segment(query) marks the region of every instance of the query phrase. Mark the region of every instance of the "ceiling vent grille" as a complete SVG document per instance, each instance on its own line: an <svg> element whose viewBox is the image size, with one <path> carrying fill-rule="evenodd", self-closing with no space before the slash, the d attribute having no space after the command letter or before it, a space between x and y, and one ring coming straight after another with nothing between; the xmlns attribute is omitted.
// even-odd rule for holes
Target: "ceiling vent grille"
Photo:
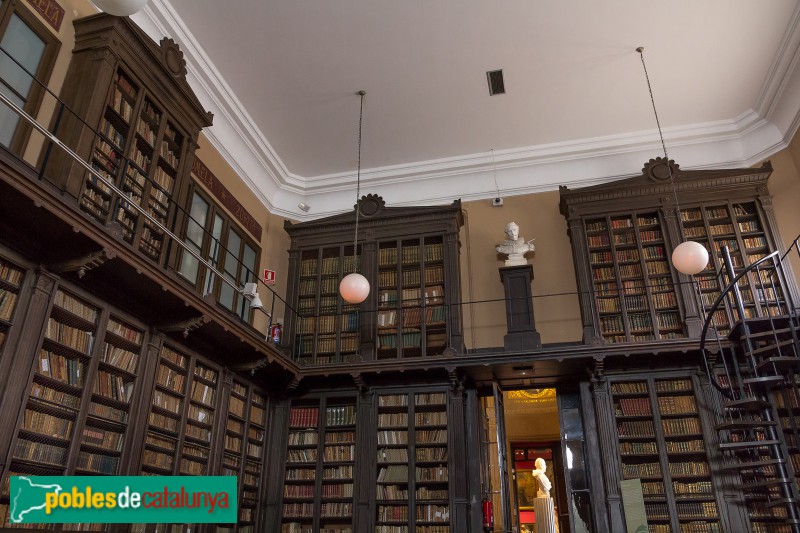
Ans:
<svg viewBox="0 0 800 533"><path fill-rule="evenodd" d="M489 92L491 96L505 93L503 74L503 70L496 70L492 71L488 71L487 76L489 87Z"/></svg>

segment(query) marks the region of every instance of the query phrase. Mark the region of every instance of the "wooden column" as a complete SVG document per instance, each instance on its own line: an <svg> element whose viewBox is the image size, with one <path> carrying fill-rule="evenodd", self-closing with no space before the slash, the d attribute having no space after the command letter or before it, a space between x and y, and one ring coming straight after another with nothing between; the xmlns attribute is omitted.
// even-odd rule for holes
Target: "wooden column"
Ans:
<svg viewBox="0 0 800 533"><path fill-rule="evenodd" d="M262 511L259 515L259 521L255 531L280 531L281 525L282 502L287 452L287 434L289 423L288 419L289 413L289 400L284 400L275 403L270 418L273 430L269 434L268 444L266 497L262 499Z"/></svg>
<svg viewBox="0 0 800 533"><path fill-rule="evenodd" d="M679 303L683 303L684 322L687 335L692 338L699 338L701 334L704 318L698 304L698 300L693 277L676 271L679 283L676 293L680 295ZM671 257L672 250L684 241L679 220L680 215L678 207L672 197L663 197L662 202L661 212L665 220L669 246L665 249Z"/></svg>
<svg viewBox="0 0 800 533"><path fill-rule="evenodd" d="M59 278L45 271L38 271L33 288L30 302L23 318L18 312L16 322L23 331L9 369L9 376L17 376L17 379L10 379L5 391L2 408L0 412L0 442L0 473L5 469L7 459L11 452L10 447L15 436L14 431L18 418L23 416L24 405L27 400L31 372L38 352L43 328L49 315L50 303Z"/></svg>
<svg viewBox="0 0 800 533"><path fill-rule="evenodd" d="M600 345L604 343L600 333L593 306L593 300L592 279L588 261L589 253L584 230L584 226L581 218L571 213L568 222L568 233L572 245L573 259L576 275L578 294L582 320L583 340L584 344Z"/></svg>
<svg viewBox="0 0 800 533"><path fill-rule="evenodd" d="M612 451L616 449L615 443L617 439L616 425L613 419L613 407L610 395L608 381L602 376L595 376L592 380L592 388L597 426L597 432L600 449L605 450L602 458L603 476L606 491L605 496L607 513L611 532L622 532L626 528L620 490L620 465L618 455Z"/></svg>
<svg viewBox="0 0 800 533"><path fill-rule="evenodd" d="M456 532L469 531L468 525L469 500L467 479L465 435L466 434L465 421L463 388L460 383L454 388L450 389L448 396L449 403L448 430L448 439L450 450L449 484L451 492L450 531Z"/></svg>
<svg viewBox="0 0 800 533"><path fill-rule="evenodd" d="M354 473L354 496L353 531L370 531L374 529L373 519L375 512L372 504L375 498L377 449L375 443L376 399L376 395L372 390L360 396L358 403L358 409L356 425L357 429L356 451L358 459L355 464Z"/></svg>

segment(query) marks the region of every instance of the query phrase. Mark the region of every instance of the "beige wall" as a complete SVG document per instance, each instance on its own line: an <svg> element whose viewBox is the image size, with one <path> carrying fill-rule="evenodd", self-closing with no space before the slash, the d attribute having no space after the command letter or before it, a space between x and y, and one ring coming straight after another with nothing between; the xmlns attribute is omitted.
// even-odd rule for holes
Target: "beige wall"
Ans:
<svg viewBox="0 0 800 533"><path fill-rule="evenodd" d="M795 135L794 139L788 148L770 157L774 170L768 182L769 191L773 198L775 214L784 248L787 249L800 234L800 135ZM790 255L792 259L792 267L796 276L800 281L800 258L795 248Z"/></svg>
<svg viewBox="0 0 800 533"><path fill-rule="evenodd" d="M463 301L478 302L489 300L501 300L490 303L478 303L464 307L465 341L468 348L502 347L506 326L504 292L498 269L503 266L503 257L496 253L495 246L505 238L504 229L507 222L514 221L520 226L520 236L527 240L535 239L535 253L527 254L534 269L533 293L536 327L541 334L543 343L581 341L581 326L574 269L566 221L558 211L559 194L555 191L539 194L505 198L503 207L494 207L490 199L464 203L465 225L461 232L461 268ZM571 293L567 296L537 297L557 293Z"/></svg>

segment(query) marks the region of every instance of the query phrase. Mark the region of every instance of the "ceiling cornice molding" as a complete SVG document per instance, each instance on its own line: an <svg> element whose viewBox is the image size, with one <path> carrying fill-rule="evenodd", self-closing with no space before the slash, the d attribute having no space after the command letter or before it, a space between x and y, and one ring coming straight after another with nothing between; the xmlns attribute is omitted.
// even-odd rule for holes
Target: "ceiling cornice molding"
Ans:
<svg viewBox="0 0 800 533"><path fill-rule="evenodd" d="M758 114L770 120L777 104L783 96L788 80L794 71L800 59L800 4L797 4L778 47L778 51L773 59L755 104L755 108Z"/></svg>
<svg viewBox="0 0 800 533"><path fill-rule="evenodd" d="M494 152L494 162L489 152L361 170L362 186L374 191L378 190L396 206L412 206L453 200L442 193L456 190L465 201L496 197L492 174L496 172L502 195L506 196L556 190L559 185L581 187L629 176L641 167L642 162L661 152L657 130L644 131L540 145ZM355 171L325 175L305 177L290 172L183 22L168 0L152 0L148 7L133 18L155 39L168 35L179 43L186 59L189 80L201 100L215 115L214 126L203 131L206 139L222 156L272 214L303 221L339 213L352 209ZM719 168L755 164L787 146L800 124L800 97L794 95L800 79L795 71L800 61L800 9L798 5L792 16L754 107L729 120L687 125L665 129L664 134L671 157L687 168ZM296 206L301 201L313 206L311 212L303 213Z"/></svg>

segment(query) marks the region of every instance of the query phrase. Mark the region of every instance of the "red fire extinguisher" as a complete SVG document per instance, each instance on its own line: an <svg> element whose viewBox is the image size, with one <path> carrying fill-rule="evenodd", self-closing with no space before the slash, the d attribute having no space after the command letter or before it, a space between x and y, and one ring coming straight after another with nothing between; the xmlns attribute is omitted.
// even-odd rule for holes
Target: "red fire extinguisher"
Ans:
<svg viewBox="0 0 800 533"><path fill-rule="evenodd" d="M482 503L483 521L483 525L484 529L490 530L494 528L493 506L493 502L489 500L484 500Z"/></svg>
<svg viewBox="0 0 800 533"><path fill-rule="evenodd" d="M270 327L270 337L274 344L279 344L281 339L282 330L282 326L279 322Z"/></svg>

